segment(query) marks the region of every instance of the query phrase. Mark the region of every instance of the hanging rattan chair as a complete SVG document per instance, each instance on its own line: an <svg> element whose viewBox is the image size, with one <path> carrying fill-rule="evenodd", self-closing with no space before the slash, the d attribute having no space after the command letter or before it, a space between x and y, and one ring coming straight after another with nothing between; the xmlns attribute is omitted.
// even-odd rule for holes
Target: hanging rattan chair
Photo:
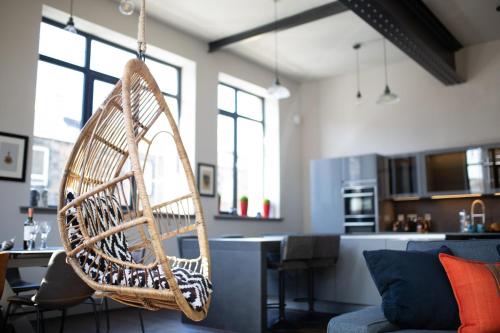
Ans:
<svg viewBox="0 0 500 333"><path fill-rule="evenodd" d="M75 144L68 160L60 186L58 216L60 234L70 264L80 277L100 294L125 304L154 310L163 309L182 310L191 320L202 320L207 315L212 287L210 283L210 261L203 213L192 170L175 121L158 86L143 60L133 58L126 65L123 77L116 85L111 94L87 122ZM156 204L152 204L145 181L144 171L151 145L161 139L162 146L170 139L175 152L170 158L179 163L186 186L186 194ZM185 259L167 255L164 246L166 240L187 233L196 233L199 245L199 257L195 259ZM141 56L145 50L144 33L144 5L143 1L139 31L139 49Z"/></svg>

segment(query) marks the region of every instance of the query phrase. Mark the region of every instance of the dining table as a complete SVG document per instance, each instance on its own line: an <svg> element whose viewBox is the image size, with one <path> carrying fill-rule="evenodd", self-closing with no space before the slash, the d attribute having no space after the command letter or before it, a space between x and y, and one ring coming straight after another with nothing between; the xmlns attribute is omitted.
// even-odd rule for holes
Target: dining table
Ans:
<svg viewBox="0 0 500 333"><path fill-rule="evenodd" d="M50 248L43 249L25 250L15 248L4 252L9 252L9 258L7 268L45 267L47 267L53 253L64 249L61 247L48 247ZM35 331L29 320L29 316L11 316L9 319L10 324L14 326L16 332L23 332L30 333ZM4 290L0 303L2 306L4 312L8 306L7 299L15 294L9 284L9 282L6 278Z"/></svg>

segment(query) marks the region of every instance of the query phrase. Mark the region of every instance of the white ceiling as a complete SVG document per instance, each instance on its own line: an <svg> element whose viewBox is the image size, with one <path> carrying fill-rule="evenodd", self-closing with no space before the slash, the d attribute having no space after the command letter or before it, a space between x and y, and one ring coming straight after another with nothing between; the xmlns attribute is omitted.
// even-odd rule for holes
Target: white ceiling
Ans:
<svg viewBox="0 0 500 333"><path fill-rule="evenodd" d="M351 46L361 41L360 60L362 69L382 65L383 59L381 35L352 12L347 11L336 15L279 32L279 56L280 71L286 75L299 80L318 79L355 70L355 53ZM273 0L147 0L147 10L149 15L167 24L207 42L215 40L272 22L273 18ZM496 3L500 4L500 0L423 0L455 35L459 41L466 45L479 43L500 38L500 14L495 11ZM269 68L274 67L274 37L272 32L230 45L224 49ZM278 5L278 17L286 17L330 2L333 0L279 0ZM392 44L388 44L388 62L393 63L409 58ZM140 0L133 0L138 8Z"/></svg>
<svg viewBox="0 0 500 333"><path fill-rule="evenodd" d="M477 44L500 39L500 13L496 11L496 7L500 4L500 0L423 0L424 2L459 41L465 46Z"/></svg>

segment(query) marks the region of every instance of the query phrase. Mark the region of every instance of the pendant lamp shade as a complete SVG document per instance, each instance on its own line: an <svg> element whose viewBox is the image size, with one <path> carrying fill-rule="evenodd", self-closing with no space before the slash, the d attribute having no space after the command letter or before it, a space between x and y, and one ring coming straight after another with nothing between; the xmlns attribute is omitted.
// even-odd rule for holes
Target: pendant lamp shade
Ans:
<svg viewBox="0 0 500 333"><path fill-rule="evenodd" d="M383 40L384 58L385 81L385 88L383 94L378 98L377 103L378 105L393 104L399 102L400 100L399 96L391 91L389 87L388 80L387 61L386 42L385 37Z"/></svg>
<svg viewBox="0 0 500 333"><path fill-rule="evenodd" d="M274 68L275 72L275 80L271 86L267 90L268 94L273 98L278 99L285 99L291 96L289 89L282 85L281 84L279 78L278 55L278 35L277 37L278 32L276 29L274 32L274 39L275 37L274 46L275 47L274 54L275 58L274 60L275 64ZM277 19L277 1L279 0L274 0L274 21L276 25Z"/></svg>
<svg viewBox="0 0 500 333"><path fill-rule="evenodd" d="M382 104L380 105L387 104L394 104L400 101L400 100L399 96L391 92L391 91L388 85L386 85L384 92L378 99L377 102L377 104Z"/></svg>
<svg viewBox="0 0 500 333"><path fill-rule="evenodd" d="M76 30L73 18L73 0L70 0L70 16L64 28L64 30L65 30L71 33L77 33L77 28Z"/></svg>
<svg viewBox="0 0 500 333"><path fill-rule="evenodd" d="M267 90L268 94L272 97L278 99L285 99L291 96L289 89L282 85L280 83L278 78L277 77L272 86L270 86Z"/></svg>

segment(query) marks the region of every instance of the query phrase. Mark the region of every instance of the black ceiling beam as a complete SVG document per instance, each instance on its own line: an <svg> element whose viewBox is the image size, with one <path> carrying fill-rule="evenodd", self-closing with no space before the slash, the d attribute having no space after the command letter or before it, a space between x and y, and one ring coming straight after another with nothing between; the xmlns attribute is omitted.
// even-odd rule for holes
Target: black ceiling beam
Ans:
<svg viewBox="0 0 500 333"><path fill-rule="evenodd" d="M305 24L314 21L344 12L349 9L339 1L335 1L288 17L261 26L214 41L209 42L209 52L214 52L228 45L259 35L277 30L282 30Z"/></svg>
<svg viewBox="0 0 500 333"><path fill-rule="evenodd" d="M465 82L457 73L455 67L455 52L463 47L421 0L338 0L341 2L414 60L439 80L446 85L452 85Z"/></svg>

